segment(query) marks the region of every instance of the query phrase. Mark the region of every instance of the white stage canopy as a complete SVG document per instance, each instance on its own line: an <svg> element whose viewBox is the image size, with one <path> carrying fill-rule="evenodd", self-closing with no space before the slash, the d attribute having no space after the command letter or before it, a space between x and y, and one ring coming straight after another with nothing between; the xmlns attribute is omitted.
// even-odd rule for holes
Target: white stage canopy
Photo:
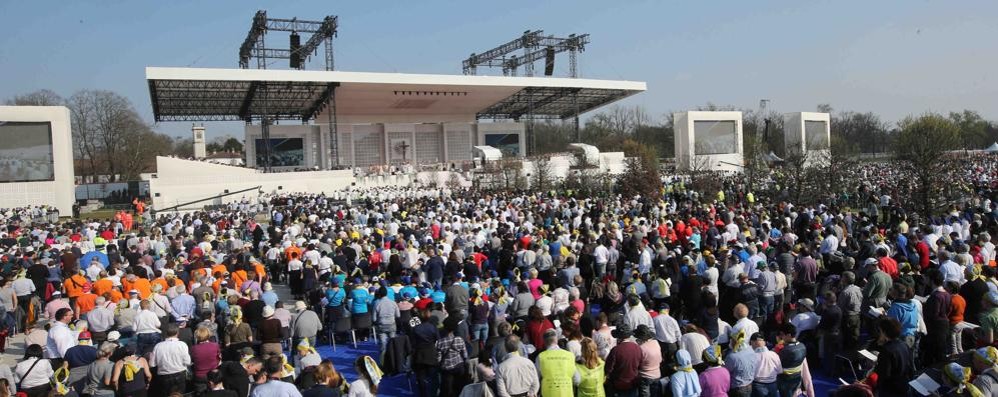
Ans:
<svg viewBox="0 0 998 397"><path fill-rule="evenodd" d="M645 82L543 77L527 77L417 74L289 70L183 68L146 67L146 74L155 121L214 121L237 120L251 121L265 115L274 120L309 120L316 117L331 99L335 97L336 115L366 115L389 118L460 114L479 119L516 119L529 114L535 117L567 119L646 90Z"/></svg>

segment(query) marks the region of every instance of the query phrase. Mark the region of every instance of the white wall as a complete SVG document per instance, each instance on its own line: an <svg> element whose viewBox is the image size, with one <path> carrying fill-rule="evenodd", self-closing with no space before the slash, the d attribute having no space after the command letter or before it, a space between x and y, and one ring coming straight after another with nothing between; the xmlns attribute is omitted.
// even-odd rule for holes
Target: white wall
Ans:
<svg viewBox="0 0 998 397"><path fill-rule="evenodd" d="M160 209L221 194L227 190L231 192L260 186L264 193L287 192L330 192L343 189L351 185L355 180L351 170L263 173L253 169L164 157L157 157L157 173L149 181L153 204L153 209ZM240 200L244 197L254 200L259 196L257 189L245 193L233 195L220 199L192 204L187 208L199 208L211 204L221 204Z"/></svg>
<svg viewBox="0 0 998 397"><path fill-rule="evenodd" d="M793 112L784 115L784 133L785 153L801 153L808 152L807 158L808 162L817 159L826 158L827 152L830 151L830 113L805 112ZM805 121L821 121L825 123L825 137L826 149L808 151L806 147L805 136Z"/></svg>
<svg viewBox="0 0 998 397"><path fill-rule="evenodd" d="M677 170L688 170L694 167L694 164L703 164L706 170L723 171L742 171L744 160L742 112L738 111L688 111L673 114L675 134L675 154ZM695 150L696 145L694 133L694 125L695 121L736 121L736 148L735 153L724 154L696 155Z"/></svg>
<svg viewBox="0 0 998 397"><path fill-rule="evenodd" d="M74 198L74 176L70 112L68 108L61 106L0 106L0 122L51 122L54 181L32 182L0 183L0 207L6 208L33 205L49 205L58 208L62 216L72 215L72 206Z"/></svg>

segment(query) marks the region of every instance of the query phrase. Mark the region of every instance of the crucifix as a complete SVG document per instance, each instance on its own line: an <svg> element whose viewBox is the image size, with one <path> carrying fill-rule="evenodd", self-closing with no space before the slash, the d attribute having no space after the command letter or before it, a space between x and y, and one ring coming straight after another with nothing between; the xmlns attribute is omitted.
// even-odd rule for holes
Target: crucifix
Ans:
<svg viewBox="0 0 998 397"><path fill-rule="evenodd" d="M402 157L402 162L405 163L406 161L406 155L407 151L410 146L406 141L402 141L401 143L396 146L397 152L400 148Z"/></svg>

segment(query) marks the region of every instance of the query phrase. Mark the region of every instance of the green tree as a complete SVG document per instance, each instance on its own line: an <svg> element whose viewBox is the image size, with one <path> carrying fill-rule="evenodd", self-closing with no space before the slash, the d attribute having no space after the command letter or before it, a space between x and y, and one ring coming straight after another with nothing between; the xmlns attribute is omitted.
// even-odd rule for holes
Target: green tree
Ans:
<svg viewBox="0 0 998 397"><path fill-rule="evenodd" d="M941 206L946 204L946 190L944 184L959 180L947 155L947 151L958 148L961 142L960 128L952 120L937 114L928 113L918 117L909 116L897 124L899 128L893 148L894 154L897 160L908 167L915 176L915 202L920 204L920 214L927 218Z"/></svg>
<svg viewBox="0 0 998 397"><path fill-rule="evenodd" d="M982 149L988 146L993 142L989 133L990 123L981 116L978 112L970 110L965 110L962 112L950 112L949 118L959 129L962 148L970 150L978 149Z"/></svg>

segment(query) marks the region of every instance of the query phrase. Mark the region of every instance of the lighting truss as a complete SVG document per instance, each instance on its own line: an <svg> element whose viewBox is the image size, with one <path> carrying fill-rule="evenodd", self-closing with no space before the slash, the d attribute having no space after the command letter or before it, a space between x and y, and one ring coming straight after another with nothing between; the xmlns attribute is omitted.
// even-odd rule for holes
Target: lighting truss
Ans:
<svg viewBox="0 0 998 397"><path fill-rule="evenodd" d="M266 48L265 38L267 31L281 31L313 34L297 51L302 60L302 69L312 54L316 53L320 45L325 44L324 56L326 70L333 70L332 38L336 36L338 24L338 16L326 16L322 21L314 21L293 19L268 18L265 10L260 10L255 15L250 29L239 51L239 64L241 68L248 68L252 59L257 59L257 68L266 69L268 59L290 59L292 55L291 49L275 48Z"/></svg>
<svg viewBox="0 0 998 397"><path fill-rule="evenodd" d="M202 80L149 80L150 94L156 121L231 121L240 120L249 122L266 118L272 120L299 120L306 122L314 117L330 102L338 83L316 82L230 81Z"/></svg>
<svg viewBox="0 0 998 397"><path fill-rule="evenodd" d="M522 118L535 119L568 119L624 97L628 95L628 90L579 88L527 87L513 95L483 110L477 114L477 119L509 119L518 120Z"/></svg>
<svg viewBox="0 0 998 397"><path fill-rule="evenodd" d="M479 54L471 54L469 58L462 62L463 73L467 75L476 75L478 67L502 68L504 75L516 75L519 68L524 67L527 76L533 76L533 65L537 61L545 58L549 48L556 53L569 52L570 58L570 77L578 77L577 54L584 51L586 44L589 44L589 34L580 35L572 34L565 38L560 38L552 36L543 36L543 30L526 31L521 37ZM512 55L516 50L524 50L521 56Z"/></svg>

